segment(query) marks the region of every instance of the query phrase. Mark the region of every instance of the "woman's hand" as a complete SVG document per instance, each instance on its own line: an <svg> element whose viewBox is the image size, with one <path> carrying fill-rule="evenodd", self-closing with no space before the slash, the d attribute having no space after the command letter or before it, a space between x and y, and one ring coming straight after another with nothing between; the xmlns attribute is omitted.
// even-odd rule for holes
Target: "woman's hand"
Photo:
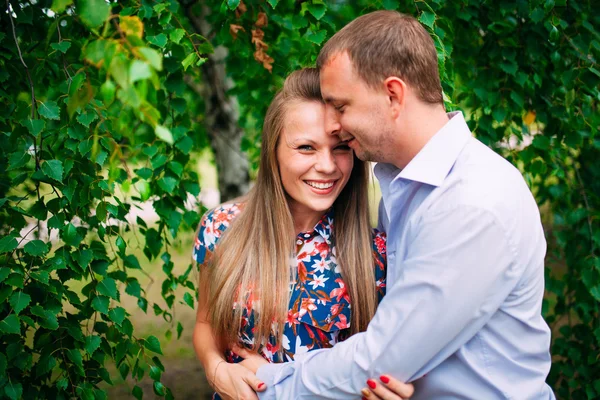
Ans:
<svg viewBox="0 0 600 400"><path fill-rule="evenodd" d="M361 392L363 397L361 399L376 400L380 399L385 400L403 400L408 399L414 394L414 385L401 382L388 375L382 375L379 380L371 379L367 380L368 388L363 388Z"/></svg>
<svg viewBox="0 0 600 400"><path fill-rule="evenodd" d="M214 368L212 379L208 379L217 393L225 400L258 400L256 392L266 390L266 385L258 379L254 373L247 368L239 364L231 363L221 360Z"/></svg>
<svg viewBox="0 0 600 400"><path fill-rule="evenodd" d="M240 364L249 369L252 373L256 374L259 368L264 365L269 363L262 357L256 353L252 352L245 349L236 345L237 346L233 346L232 351L244 359Z"/></svg>

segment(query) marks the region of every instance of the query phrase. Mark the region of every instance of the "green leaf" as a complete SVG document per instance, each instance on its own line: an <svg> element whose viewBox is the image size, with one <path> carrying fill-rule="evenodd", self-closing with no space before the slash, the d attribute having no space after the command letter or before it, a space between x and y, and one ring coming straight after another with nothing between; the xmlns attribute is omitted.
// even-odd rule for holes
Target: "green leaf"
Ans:
<svg viewBox="0 0 600 400"><path fill-rule="evenodd" d="M161 71L163 67L163 59L162 55L157 50L147 47L142 47L137 49L144 57L153 68L158 71Z"/></svg>
<svg viewBox="0 0 600 400"><path fill-rule="evenodd" d="M543 19L545 15L544 11L540 8L537 8L533 10L530 15L531 20L535 23L538 23L543 20Z"/></svg>
<svg viewBox="0 0 600 400"><path fill-rule="evenodd" d="M304 35L305 39L315 44L320 45L325 39L327 32L324 30L320 30L316 32L313 32L307 31L307 34Z"/></svg>
<svg viewBox="0 0 600 400"><path fill-rule="evenodd" d="M97 284L97 289L98 293L107 296L116 300L118 300L118 292L115 279L110 278L106 278Z"/></svg>
<svg viewBox="0 0 600 400"><path fill-rule="evenodd" d="M398 0L383 0L382 4L383 4L384 9L389 10L396 10L398 9L400 5Z"/></svg>
<svg viewBox="0 0 600 400"><path fill-rule="evenodd" d="M318 20L320 20L325 14L327 10L327 8L326 4L320 3L316 3L314 4L308 4L307 7L308 11Z"/></svg>
<svg viewBox="0 0 600 400"><path fill-rule="evenodd" d="M524 105L524 100L522 96L516 92L514 91L512 91L510 95L510 98L516 103L519 108L523 109Z"/></svg>
<svg viewBox="0 0 600 400"><path fill-rule="evenodd" d="M550 139L547 137L540 134L539 134L534 137L532 144L532 145L537 148L542 150L546 150L550 148Z"/></svg>
<svg viewBox="0 0 600 400"><path fill-rule="evenodd" d="M175 29L170 32L169 37L171 41L177 44L179 44L179 43L185 34L185 30L181 29Z"/></svg>
<svg viewBox="0 0 600 400"><path fill-rule="evenodd" d="M181 63L183 66L185 71L187 71L187 68L195 62L197 58L197 54L194 52L189 53L186 57Z"/></svg>
<svg viewBox="0 0 600 400"><path fill-rule="evenodd" d="M119 372L123 380L125 380L127 377L130 371L129 365L125 362L123 362L119 367Z"/></svg>
<svg viewBox="0 0 600 400"><path fill-rule="evenodd" d="M165 371L165 367L164 366L160 360L157 356L153 356L152 359L152 360L158 368L160 368L163 372Z"/></svg>
<svg viewBox="0 0 600 400"><path fill-rule="evenodd" d="M137 81L147 79L151 77L152 75L149 64L145 62L138 60L134 60L131 64L129 74L130 83L132 84Z"/></svg>
<svg viewBox="0 0 600 400"><path fill-rule="evenodd" d="M54 49L61 52L62 54L66 53L71 46L71 42L69 41L62 41L58 43L52 43L50 46Z"/></svg>
<svg viewBox="0 0 600 400"><path fill-rule="evenodd" d="M57 181L62 183L63 175L63 166L61 160L48 160L42 164L42 170L46 176Z"/></svg>
<svg viewBox="0 0 600 400"><path fill-rule="evenodd" d="M0 332L8 334L20 334L20 321L16 314L10 314L0 322Z"/></svg>
<svg viewBox="0 0 600 400"><path fill-rule="evenodd" d="M121 325L126 316L125 308L121 307L117 307L109 311L108 315L109 319L118 325Z"/></svg>
<svg viewBox="0 0 600 400"><path fill-rule="evenodd" d="M73 0L53 0L51 8L55 13L59 14L64 12L68 6L69 6L73 4Z"/></svg>
<svg viewBox="0 0 600 400"><path fill-rule="evenodd" d="M177 181L175 178L169 177L163 177L165 178L161 178L158 182L158 185L167 193L172 193L175 188L177 185Z"/></svg>
<svg viewBox="0 0 600 400"><path fill-rule="evenodd" d="M102 85L100 89L103 99L104 104L107 106L111 105L114 101L115 97L116 85L109 79L107 79Z"/></svg>
<svg viewBox="0 0 600 400"><path fill-rule="evenodd" d="M134 297L139 298L141 295L141 286L136 278L129 278L127 282L126 293Z"/></svg>
<svg viewBox="0 0 600 400"><path fill-rule="evenodd" d="M108 314L108 310L109 304L110 301L108 297L102 296L96 296L92 302L92 308L97 311L104 314Z"/></svg>
<svg viewBox="0 0 600 400"><path fill-rule="evenodd" d="M600 301L600 285L597 285L590 290L590 294L594 297L596 301Z"/></svg>
<svg viewBox="0 0 600 400"><path fill-rule="evenodd" d="M6 375L7 361L6 357L4 354L0 353L0 376L4 376ZM164 369L163 370L164 372Z"/></svg>
<svg viewBox="0 0 600 400"><path fill-rule="evenodd" d="M267 0L267 1L271 6L274 10L275 9L279 1L280 0Z"/></svg>
<svg viewBox="0 0 600 400"><path fill-rule="evenodd" d="M108 18L110 14L110 5L104 0L78 0L78 9L81 20L90 28L95 29L101 26Z"/></svg>
<svg viewBox="0 0 600 400"><path fill-rule="evenodd" d="M70 349L65 353L67 353L67 357L72 361L74 365L78 367L80 375L84 375L83 370L83 358L81 352L77 349Z"/></svg>
<svg viewBox="0 0 600 400"><path fill-rule="evenodd" d="M123 260L125 267L133 269L141 269L140 263L135 255L130 254L124 257L123 256Z"/></svg>
<svg viewBox="0 0 600 400"><path fill-rule="evenodd" d="M170 130L167 128L161 125L157 125L155 129L155 133L158 138L162 140L171 145L173 145L174 141L173 136Z"/></svg>
<svg viewBox="0 0 600 400"><path fill-rule="evenodd" d="M31 298L28 294L19 291L14 293L10 298L9 302L14 311L17 315L30 304Z"/></svg>
<svg viewBox="0 0 600 400"><path fill-rule="evenodd" d="M39 114L48 119L56 120L60 120L60 109L55 101L48 101L44 102L40 102L41 104L38 108ZM64 43L69 43L68 41Z"/></svg>
<svg viewBox="0 0 600 400"><path fill-rule="evenodd" d="M434 29L434 25L436 17L437 16L433 13L428 11L423 11L419 17L418 20L423 24L430 28L432 30Z"/></svg>
<svg viewBox="0 0 600 400"><path fill-rule="evenodd" d="M112 61L109 68L110 75L116 82L121 88L126 89L129 87L129 79L128 75L129 69L129 61L119 56L115 56Z"/></svg>
<svg viewBox="0 0 600 400"><path fill-rule="evenodd" d="M36 239L29 242L24 246L24 251L29 254L33 256L42 256L46 255L49 251L49 247L45 242Z"/></svg>
<svg viewBox="0 0 600 400"><path fill-rule="evenodd" d="M153 352L157 353L161 355L163 354L161 350L161 348L159 340L153 335L150 335L144 342L144 347L149 350Z"/></svg>
<svg viewBox="0 0 600 400"><path fill-rule="evenodd" d="M84 347L86 351L90 356L100 347L101 341L101 337L96 335L91 335L93 336L87 336L85 340L85 347Z"/></svg>
<svg viewBox="0 0 600 400"><path fill-rule="evenodd" d="M184 153L186 155L190 153L191 149L193 148L194 142L190 137L186 136L179 141L174 146Z"/></svg>
<svg viewBox="0 0 600 400"><path fill-rule="evenodd" d="M49 274L47 271L39 270L38 271L34 271L30 273L30 276L35 280L42 283L47 285L49 282Z"/></svg>
<svg viewBox="0 0 600 400"><path fill-rule="evenodd" d="M149 43L153 44L161 48L165 47L167 43L167 39L168 40L166 35L162 33L159 34L154 36L147 36L146 39Z"/></svg>
<svg viewBox="0 0 600 400"><path fill-rule="evenodd" d="M227 5L230 10L236 10L240 3L240 0L227 0Z"/></svg>
<svg viewBox="0 0 600 400"><path fill-rule="evenodd" d="M87 128L89 128L90 124L96 119L97 119L97 114L93 111L89 110L80 114L76 117L76 120Z"/></svg>
<svg viewBox="0 0 600 400"><path fill-rule="evenodd" d="M9 165L7 171L14 170L20 168L24 166L28 163L31 158L31 155L21 150L13 153L9 156Z"/></svg>
<svg viewBox="0 0 600 400"><path fill-rule="evenodd" d="M17 240L14 237L10 236L5 236L0 239L0 253L5 253L10 252L17 248L18 244Z"/></svg>
<svg viewBox="0 0 600 400"><path fill-rule="evenodd" d="M21 383L17 383L9 381L4 388L4 392L8 398L12 400L16 400L21 399L23 390L22 391L22 387Z"/></svg>
<svg viewBox="0 0 600 400"><path fill-rule="evenodd" d="M137 385L135 385L132 390L132 395L138 400L142 400L143 396L143 390Z"/></svg>
<svg viewBox="0 0 600 400"><path fill-rule="evenodd" d="M62 238L65 243L69 245L77 248L83 239L83 237L79 233L76 227L71 223L69 223L63 227L62 232Z"/></svg>
<svg viewBox="0 0 600 400"><path fill-rule="evenodd" d="M155 366L150 366L150 370L149 374L150 378L156 381L160 381L161 375L162 374L160 368L159 368Z"/></svg>
<svg viewBox="0 0 600 400"><path fill-rule="evenodd" d="M183 324L182 326L181 322L178 322L177 327L177 339L180 339L181 335L183 331Z"/></svg>
<svg viewBox="0 0 600 400"><path fill-rule="evenodd" d="M36 365L36 377L39 377L48 373L52 371L52 370L56 365L57 364L56 360L53 356L49 355L48 356L44 356L39 359Z"/></svg>
<svg viewBox="0 0 600 400"><path fill-rule="evenodd" d="M21 120L20 124L28 129L31 134L36 137L44 130L45 126L45 122L44 120L36 119L26 119L28 120Z"/></svg>
<svg viewBox="0 0 600 400"><path fill-rule="evenodd" d="M59 326L56 314L49 310L47 310L38 305L31 308L31 313L39 318L37 323L44 328L52 330L56 330Z"/></svg>
<svg viewBox="0 0 600 400"><path fill-rule="evenodd" d="M7 267L0 267L0 283L4 281L10 274L11 273L11 269Z"/></svg>
<svg viewBox="0 0 600 400"><path fill-rule="evenodd" d="M151 178L153 172L150 168L145 167L138 169L134 170L135 173L143 179L147 180Z"/></svg>
<svg viewBox="0 0 600 400"><path fill-rule="evenodd" d="M184 295L184 301L190 308L194 309L194 300L192 296L191 296L189 292L186 292Z"/></svg>
<svg viewBox="0 0 600 400"><path fill-rule="evenodd" d="M164 396L165 394L165 389L164 385L160 382L158 381L154 381L153 385L154 393L159 396Z"/></svg>

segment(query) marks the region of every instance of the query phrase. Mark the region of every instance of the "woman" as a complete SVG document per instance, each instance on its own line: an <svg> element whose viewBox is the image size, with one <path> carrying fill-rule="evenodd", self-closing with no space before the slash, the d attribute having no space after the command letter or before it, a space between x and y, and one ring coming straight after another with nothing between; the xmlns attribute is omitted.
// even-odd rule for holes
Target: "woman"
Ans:
<svg viewBox="0 0 600 400"><path fill-rule="evenodd" d="M249 397L266 388L248 369L238 364L242 359L230 349L238 345L257 351L269 362L283 362L293 360L295 354L332 346L345 336L365 330L385 289L385 236L370 228L367 196L368 166L356 158L344 142L324 130L324 105L320 97L318 70L310 68L292 73L269 107L264 121L260 166L255 186L245 198L209 211L202 219L193 257L200 265L199 305L193 345L212 385L221 396L230 398ZM351 305L351 299L361 299Z"/></svg>

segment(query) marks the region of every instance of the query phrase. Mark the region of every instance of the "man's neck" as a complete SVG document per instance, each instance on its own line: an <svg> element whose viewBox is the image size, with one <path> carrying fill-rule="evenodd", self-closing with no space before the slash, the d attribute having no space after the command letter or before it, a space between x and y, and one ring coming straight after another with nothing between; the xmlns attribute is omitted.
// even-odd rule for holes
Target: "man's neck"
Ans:
<svg viewBox="0 0 600 400"><path fill-rule="evenodd" d="M448 123L449 119L443 106L439 105L434 106L419 104L412 107L406 113L407 116L402 123L402 133L397 147L401 150L396 153L396 159L392 162L397 168L402 169L418 154L434 135Z"/></svg>

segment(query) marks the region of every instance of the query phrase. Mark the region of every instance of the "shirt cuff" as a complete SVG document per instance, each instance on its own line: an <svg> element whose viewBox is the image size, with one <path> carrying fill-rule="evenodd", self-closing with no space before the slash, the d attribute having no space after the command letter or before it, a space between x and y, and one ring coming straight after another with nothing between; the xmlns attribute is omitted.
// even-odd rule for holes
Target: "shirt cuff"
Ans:
<svg viewBox="0 0 600 400"><path fill-rule="evenodd" d="M256 374L259 379L266 384L267 388L265 391L257 393L260 400L268 400L283 399L283 397L278 395L276 385L284 379L293 373L292 363L273 363L264 365L258 369Z"/></svg>

